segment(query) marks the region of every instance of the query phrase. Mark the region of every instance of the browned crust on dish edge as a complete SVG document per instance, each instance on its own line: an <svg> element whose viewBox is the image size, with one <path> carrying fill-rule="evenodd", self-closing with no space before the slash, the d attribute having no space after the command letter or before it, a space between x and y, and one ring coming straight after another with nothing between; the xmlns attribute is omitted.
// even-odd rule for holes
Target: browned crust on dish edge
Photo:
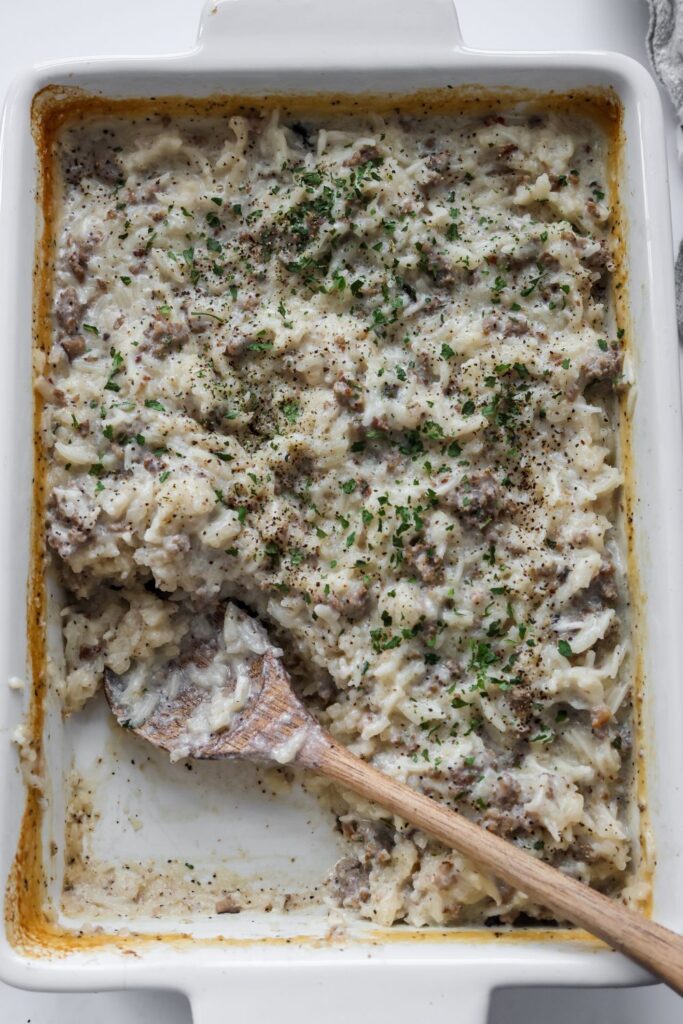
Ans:
<svg viewBox="0 0 683 1024"><path fill-rule="evenodd" d="M218 95L196 98L177 96L113 99L65 86L48 86L37 93L32 102L31 123L38 163L38 225L34 273L33 337L37 349L48 351L54 263L55 138L66 124L105 115L132 116L148 113L174 115L200 114L205 116L280 108L288 112L349 113L359 109L388 113L398 110L416 115L491 111L522 102L530 109L566 111L592 118L609 139L609 181L615 215L612 229L616 240L616 270L612 279L616 324L625 331L626 346L633 352L627 285L626 224L619 186L623 176L623 110L617 94L611 89L583 89L562 93L514 89L487 90L475 84L403 95L338 94L245 96ZM41 794L29 787L15 860L6 887L5 924L9 941L20 953L34 957L55 957L102 948L130 953L162 941L182 950L198 941L189 933L98 933L66 930L51 919L43 903L47 884L43 854ZM639 641L634 657L633 688L635 794L640 810L640 875L649 879L652 872L646 794L642 648L644 623L634 535L634 475L629 418L622 398L619 417L619 443L625 478L623 505L633 628ZM41 757L46 687L44 500L46 461L40 438L41 397L34 396L34 488L31 533L31 573L28 591L28 635L32 685L27 725L34 747ZM357 939L377 945L388 941L526 941L581 942L598 948L603 945L578 929L559 928L419 930L397 927L368 931ZM340 942L305 936L238 939L221 936L200 940L203 946L302 945L317 946ZM651 898L642 909L651 914Z"/></svg>

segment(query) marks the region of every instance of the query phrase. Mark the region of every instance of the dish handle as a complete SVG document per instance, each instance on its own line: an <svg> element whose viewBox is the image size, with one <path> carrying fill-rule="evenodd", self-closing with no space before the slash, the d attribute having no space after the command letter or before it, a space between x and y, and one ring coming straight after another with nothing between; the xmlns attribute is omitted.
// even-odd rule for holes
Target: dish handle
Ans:
<svg viewBox="0 0 683 1024"><path fill-rule="evenodd" d="M298 66L301 52L313 46L324 67L333 66L336 58L342 59L345 68L355 64L368 66L368 59L384 64L401 57L412 63L437 58L450 58L463 47L454 0L421 0L411 3L400 3L394 0L246 0L206 0L200 19L197 54L200 60L233 67L248 66L257 51L261 61L275 67Z"/></svg>
<svg viewBox="0 0 683 1024"><path fill-rule="evenodd" d="M411 1024L424 1018L426 1010L437 1011L438 1018L456 1021L460 1024L486 1024L491 988L489 964L472 971L474 978L464 978L465 964L444 964L433 976L426 962L415 961L407 970L405 964L369 962L362 964L307 964L300 969L293 963L275 965L251 964L245 969L224 975L223 981L207 979L205 985L197 986L189 994L193 1024L233 1024L240 1021L299 1021L303 1024L320 1021L330 1024L347 1024L368 1019L391 1020L393 1024ZM379 1007L386 1009L386 1016L376 1014Z"/></svg>

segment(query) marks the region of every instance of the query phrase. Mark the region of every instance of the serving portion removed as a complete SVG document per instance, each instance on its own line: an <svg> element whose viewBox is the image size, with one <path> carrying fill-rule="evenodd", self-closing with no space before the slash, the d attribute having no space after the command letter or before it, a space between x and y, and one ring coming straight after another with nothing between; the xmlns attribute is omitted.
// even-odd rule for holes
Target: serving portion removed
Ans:
<svg viewBox="0 0 683 1024"><path fill-rule="evenodd" d="M68 711L77 711L107 677L120 679L133 727L155 712L154 666L219 694L196 729L221 731L245 700L249 660L269 645L257 621L228 601L245 602L265 623L308 707L338 741L379 768L607 893L643 897L631 763L633 666L621 490L625 474L618 438L619 404L632 379L612 301L615 244L609 134L589 115L520 104L481 114L294 112L247 109L226 115L83 116L64 126L55 157L60 177L52 346L40 361L37 386L44 402L42 443L49 459L46 540L69 599L63 612L66 673L54 677ZM349 855L330 869L328 900L377 923L452 924L543 915L537 904L377 806L321 783L320 793L349 843Z"/></svg>

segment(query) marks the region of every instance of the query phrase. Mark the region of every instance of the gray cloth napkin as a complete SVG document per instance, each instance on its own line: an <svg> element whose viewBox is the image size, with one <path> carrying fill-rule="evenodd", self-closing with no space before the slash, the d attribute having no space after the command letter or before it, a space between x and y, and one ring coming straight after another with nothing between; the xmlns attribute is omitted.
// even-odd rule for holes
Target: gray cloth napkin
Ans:
<svg viewBox="0 0 683 1024"><path fill-rule="evenodd" d="M683 128L683 0L649 0L650 18L647 40L647 47L651 62L656 74L668 93L676 109L679 122ZM683 341L683 243L681 243L676 261L676 301L679 336ZM679 151L680 153L682 140L679 135Z"/></svg>

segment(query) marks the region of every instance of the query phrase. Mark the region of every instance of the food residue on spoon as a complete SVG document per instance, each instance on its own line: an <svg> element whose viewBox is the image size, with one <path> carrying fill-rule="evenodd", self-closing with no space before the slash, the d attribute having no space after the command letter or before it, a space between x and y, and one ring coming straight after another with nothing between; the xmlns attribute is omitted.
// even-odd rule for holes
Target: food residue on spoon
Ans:
<svg viewBox="0 0 683 1024"><path fill-rule="evenodd" d="M216 621L216 615L200 615L195 617L181 647L180 653L170 658L161 650L152 661L137 662L125 675L120 677L117 687L117 703L125 715L125 724L132 728L139 728L157 711L162 701L171 701L184 689L190 686L207 692L189 716L182 736L174 745L171 756L174 761L191 755L193 750L206 744L210 737L227 729L235 717L246 705L250 695L251 683L250 671L256 659L269 651L276 657L281 657L282 651L271 644L265 629L234 604L228 603L221 623Z"/></svg>

